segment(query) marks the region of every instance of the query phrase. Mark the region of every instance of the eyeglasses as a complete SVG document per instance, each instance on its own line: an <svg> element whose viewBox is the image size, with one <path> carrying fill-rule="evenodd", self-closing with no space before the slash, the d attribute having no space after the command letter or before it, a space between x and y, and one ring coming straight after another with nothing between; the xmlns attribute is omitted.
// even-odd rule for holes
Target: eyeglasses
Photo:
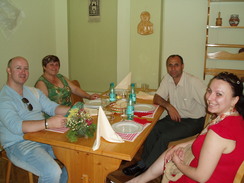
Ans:
<svg viewBox="0 0 244 183"><path fill-rule="evenodd" d="M28 105L27 106L27 107L30 112L31 110L32 112L33 108L32 104L30 104L28 99L26 98L22 98L22 102Z"/></svg>

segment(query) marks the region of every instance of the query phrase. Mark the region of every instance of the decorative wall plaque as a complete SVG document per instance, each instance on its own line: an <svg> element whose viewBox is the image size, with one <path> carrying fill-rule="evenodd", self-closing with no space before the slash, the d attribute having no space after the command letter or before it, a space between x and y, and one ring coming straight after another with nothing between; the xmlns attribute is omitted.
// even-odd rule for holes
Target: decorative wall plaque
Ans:
<svg viewBox="0 0 244 183"><path fill-rule="evenodd" d="M153 25L150 21L150 13L146 11L145 11L143 12L142 12L140 16L141 20L139 24L138 25L137 30L138 34L144 35L148 35L153 33Z"/></svg>
<svg viewBox="0 0 244 183"><path fill-rule="evenodd" d="M99 22L100 20L100 0L88 0L88 2L89 22Z"/></svg>

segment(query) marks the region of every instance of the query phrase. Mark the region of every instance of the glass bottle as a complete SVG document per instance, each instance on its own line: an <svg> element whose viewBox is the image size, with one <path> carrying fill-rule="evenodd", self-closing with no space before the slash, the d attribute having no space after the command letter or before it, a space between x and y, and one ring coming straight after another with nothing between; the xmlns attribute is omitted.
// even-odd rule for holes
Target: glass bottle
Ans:
<svg viewBox="0 0 244 183"><path fill-rule="evenodd" d="M129 97L127 105L126 113L128 121L129 120L133 120L134 116L134 104L133 103L132 94L130 94Z"/></svg>
<svg viewBox="0 0 244 183"><path fill-rule="evenodd" d="M229 22L230 26L236 26L239 24L240 18L239 20L239 15L237 14L232 14L230 17Z"/></svg>
<svg viewBox="0 0 244 183"><path fill-rule="evenodd" d="M132 95L132 99L133 103L136 103L136 96L135 87L135 83L131 83L131 90L130 94Z"/></svg>
<svg viewBox="0 0 244 183"><path fill-rule="evenodd" d="M112 102L116 101L116 97L115 88L114 89L115 86L113 82L111 83L110 84L109 97L110 102Z"/></svg>

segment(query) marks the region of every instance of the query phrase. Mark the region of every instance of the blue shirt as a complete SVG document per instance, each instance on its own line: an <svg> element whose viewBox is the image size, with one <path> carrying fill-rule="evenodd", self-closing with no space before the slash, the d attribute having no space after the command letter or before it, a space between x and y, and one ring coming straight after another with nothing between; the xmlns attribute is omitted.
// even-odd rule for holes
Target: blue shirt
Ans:
<svg viewBox="0 0 244 183"><path fill-rule="evenodd" d="M55 110L58 105L57 103L53 102L43 94L40 90L36 89L36 95L31 91L29 87L25 86L23 88L23 97L18 94L17 92L7 85L4 85L0 93L0 141L1 145L5 148L24 140L23 137L24 134L22 130L22 122L26 120L40 120L44 119L43 112L47 113L51 116L55 115ZM28 98L29 102L33 107L33 111L29 111L26 104L22 102L22 98Z"/></svg>

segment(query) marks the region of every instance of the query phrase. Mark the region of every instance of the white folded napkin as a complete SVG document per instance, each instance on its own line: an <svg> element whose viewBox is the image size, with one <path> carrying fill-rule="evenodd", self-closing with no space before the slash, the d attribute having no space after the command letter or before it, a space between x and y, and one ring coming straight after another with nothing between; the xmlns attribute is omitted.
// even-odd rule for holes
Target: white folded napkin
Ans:
<svg viewBox="0 0 244 183"><path fill-rule="evenodd" d="M141 91L140 90L136 96L138 98L146 100L153 100L154 95L151 95L147 93Z"/></svg>
<svg viewBox="0 0 244 183"><path fill-rule="evenodd" d="M125 90L129 89L129 87L131 83L131 71L115 88L116 89L125 89Z"/></svg>
<svg viewBox="0 0 244 183"><path fill-rule="evenodd" d="M106 140L110 142L122 143L124 142L120 136L116 133L115 132L111 126L102 108L100 107L99 106L98 119L97 126L96 139L93 145L93 149L94 151L98 149L100 145L100 137L102 137Z"/></svg>

